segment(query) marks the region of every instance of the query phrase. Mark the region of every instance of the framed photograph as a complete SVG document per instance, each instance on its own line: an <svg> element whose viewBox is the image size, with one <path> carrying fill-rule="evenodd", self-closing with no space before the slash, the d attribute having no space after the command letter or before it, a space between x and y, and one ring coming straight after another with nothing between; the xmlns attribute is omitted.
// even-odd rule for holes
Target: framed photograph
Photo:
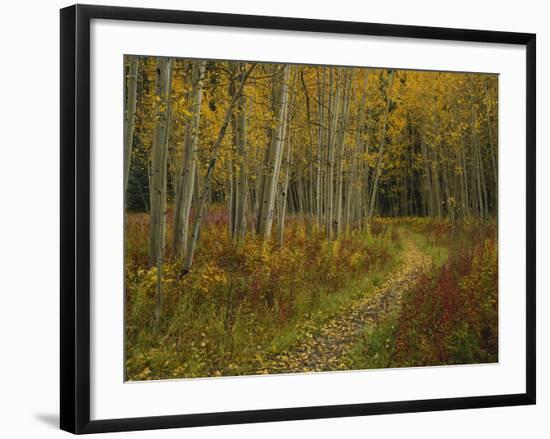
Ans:
<svg viewBox="0 0 550 439"><path fill-rule="evenodd" d="M74 433L87 433L535 404L535 34L210 13L75 5L61 10L61 428Z"/></svg>

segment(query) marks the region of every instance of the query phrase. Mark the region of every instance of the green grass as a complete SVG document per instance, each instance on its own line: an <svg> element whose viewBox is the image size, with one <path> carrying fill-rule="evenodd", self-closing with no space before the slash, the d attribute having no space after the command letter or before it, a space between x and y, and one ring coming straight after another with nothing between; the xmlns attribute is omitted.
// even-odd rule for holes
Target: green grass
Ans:
<svg viewBox="0 0 550 439"><path fill-rule="evenodd" d="M400 261L400 254L396 254L394 258L389 262L375 271L371 272L362 279L352 282L340 290L329 294L326 291L320 294L318 305L308 316L306 312L300 313L301 317L295 320L293 324L283 329L280 333L275 335L271 343L274 348L272 352L282 352L292 347L303 334L304 330L308 329L321 327L324 323L337 315L355 301L367 295L384 282L393 271Z"/></svg>
<svg viewBox="0 0 550 439"><path fill-rule="evenodd" d="M393 354L394 354L397 323L397 314L386 317L388 318L376 327L365 331L362 335L361 340L357 342L350 353L352 369L374 369L391 367Z"/></svg>
<svg viewBox="0 0 550 439"><path fill-rule="evenodd" d="M434 268L439 268L448 260L449 254L449 248L445 245L438 245L431 242L426 235L418 232L410 232L410 236L421 251L427 254L431 258Z"/></svg>

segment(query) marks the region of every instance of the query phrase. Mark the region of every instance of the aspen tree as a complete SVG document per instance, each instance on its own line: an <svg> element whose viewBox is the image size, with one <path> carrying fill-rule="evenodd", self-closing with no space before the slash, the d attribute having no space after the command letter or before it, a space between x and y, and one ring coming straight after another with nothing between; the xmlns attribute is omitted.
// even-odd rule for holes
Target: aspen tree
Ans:
<svg viewBox="0 0 550 439"><path fill-rule="evenodd" d="M366 109L367 88L368 84L369 70L365 70L364 81L361 87L362 91L362 95L359 107L359 111L355 135L355 146L351 162L350 174L346 204L346 216L345 223L346 233L349 233L351 228L352 214L352 198L355 205L359 203L358 195L362 192L356 190L356 183L355 179L358 156L360 151L361 145L362 130L364 122Z"/></svg>
<svg viewBox="0 0 550 439"><path fill-rule="evenodd" d="M334 182L335 154L338 126L341 109L341 87L339 84L343 69L339 69L340 73L335 81L334 77L333 70L331 67L330 74L330 86L329 108L328 113L329 123L327 161L327 173L326 178L327 184L326 193L327 197L326 206L326 236L329 240L333 238L334 206ZM335 91L333 93L333 86L336 80Z"/></svg>
<svg viewBox="0 0 550 439"><path fill-rule="evenodd" d="M288 134L286 144L287 142L286 153L285 174L283 183L281 187L281 191L280 195L278 229L278 240L279 246L283 247L284 237L285 215L286 215L287 203L289 184L290 174L290 170L292 166L292 146L291 141L290 134Z"/></svg>
<svg viewBox="0 0 550 439"><path fill-rule="evenodd" d="M285 175L281 186L279 200L278 235L278 241L280 246L283 246L284 235L285 219L288 201L288 194L291 168L292 166L292 148L290 127L292 118L292 113L294 101L294 93L292 93L286 109L284 134L283 139L283 145L280 152L281 158L284 153L284 143L287 143L286 152ZM294 91L297 77L296 74L290 89ZM303 212L301 208L298 208L298 211ZM298 175L299 181L302 181Z"/></svg>
<svg viewBox="0 0 550 439"><path fill-rule="evenodd" d="M167 140L170 111L171 60L167 58L158 58L157 62L156 73L155 99L156 103L156 121L153 135L151 165L151 215L149 241L149 266L155 265L163 250L162 245L164 240L165 226L167 159L167 151L168 147Z"/></svg>
<svg viewBox="0 0 550 439"><path fill-rule="evenodd" d="M239 85L227 107L222 124L217 137L212 148L212 153L207 170L206 174L203 181L201 191L197 201L195 217L191 236L188 242L187 251L179 274L182 276L188 273L192 266L195 251L203 215L203 211L210 188L212 177L217 160L220 147L228 127L234 108L248 78L252 72L256 64L252 64L242 77Z"/></svg>
<svg viewBox="0 0 550 439"><path fill-rule="evenodd" d="M183 254L187 240L192 198L195 189L196 173L197 151L200 133L200 119L206 61L200 61L192 64L193 87L191 98L192 105L191 110L191 115L187 119L184 146L183 163L181 168L182 174L179 178L174 215L173 248L174 254L181 258Z"/></svg>
<svg viewBox="0 0 550 439"><path fill-rule="evenodd" d="M386 135L389 107L391 100L391 93L395 71L391 69L388 73L386 89L386 102L383 117L378 153L377 165L370 198L368 215L367 219L369 222L373 215L381 171L382 161L382 157L386 140Z"/></svg>
<svg viewBox="0 0 550 439"><path fill-rule="evenodd" d="M323 126L324 120L325 93L326 79L326 69L322 66L323 78L321 82L319 75L319 68L316 68L318 92L318 137L316 163L317 164L316 175L316 200L317 222L317 226L320 227L322 223L323 212L322 211L322 198L323 194L322 189L322 158L323 154L324 132Z"/></svg>
<svg viewBox="0 0 550 439"><path fill-rule="evenodd" d="M265 240L269 239L271 232L273 217L276 187L278 179L280 164L280 154L283 141L286 122L286 114L287 108L290 71L290 67L287 63L281 70L280 75L280 83L277 90L275 102L276 108L275 119L276 127L273 134L269 148L266 164L263 171L262 182L263 189L261 205L261 214L259 219L257 233L263 235Z"/></svg>
<svg viewBox="0 0 550 439"><path fill-rule="evenodd" d="M126 95L126 107L124 123L124 195L126 193L128 182L134 134L134 129L136 113L137 93L137 86L138 72L139 58L135 56L129 56L128 73L126 79L127 86Z"/></svg>
<svg viewBox="0 0 550 439"><path fill-rule="evenodd" d="M158 58L156 72L156 123L153 137L152 156L152 188L150 232L149 239L149 266L155 265L157 270L156 293L157 298L155 312L157 330L160 324L162 305L162 277L166 224L166 196L167 174L168 138L170 120L171 98L172 61L168 58Z"/></svg>
<svg viewBox="0 0 550 439"><path fill-rule="evenodd" d="M344 97L342 105L342 113L340 119L340 125L338 133L338 144L336 166L337 173L336 186L336 198L337 202L336 207L336 215L334 231L334 239L338 239L342 228L343 220L343 208L344 204L343 193L344 176L343 172L345 143L346 135L348 114L351 98L352 69L347 69L343 71L343 82L342 86L344 90Z"/></svg>
<svg viewBox="0 0 550 439"><path fill-rule="evenodd" d="M246 98L243 91L236 102L236 111L234 111L231 120L231 124L233 137L232 142L235 154L233 159L229 159L229 186L230 190L229 205L229 222L230 236L235 239L241 239L245 236L246 228L247 200L248 196L247 164L246 141ZM239 69L232 70L232 79L229 86L229 94L233 95L235 91L235 79L241 78L245 73L240 65Z"/></svg>
<svg viewBox="0 0 550 439"><path fill-rule="evenodd" d="M246 109L247 103L245 94L242 92L237 102L238 110L236 118L236 137L235 135L237 150L237 166L238 174L236 182L237 186L238 205L236 215L235 233L238 239L243 239L245 235L247 222L246 220L248 207L247 199L248 195L247 156L246 118L247 116ZM241 76L246 73L242 70Z"/></svg>

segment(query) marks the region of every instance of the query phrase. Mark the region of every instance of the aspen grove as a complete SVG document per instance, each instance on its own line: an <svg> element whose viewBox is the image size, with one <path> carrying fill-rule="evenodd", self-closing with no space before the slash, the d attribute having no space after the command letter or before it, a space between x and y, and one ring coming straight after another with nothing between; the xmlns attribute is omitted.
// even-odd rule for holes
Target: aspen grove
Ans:
<svg viewBox="0 0 550 439"><path fill-rule="evenodd" d="M133 380L411 366L497 362L498 306L497 222L498 200L498 75L333 66L279 64L137 56L126 56L124 133L126 378Z"/></svg>

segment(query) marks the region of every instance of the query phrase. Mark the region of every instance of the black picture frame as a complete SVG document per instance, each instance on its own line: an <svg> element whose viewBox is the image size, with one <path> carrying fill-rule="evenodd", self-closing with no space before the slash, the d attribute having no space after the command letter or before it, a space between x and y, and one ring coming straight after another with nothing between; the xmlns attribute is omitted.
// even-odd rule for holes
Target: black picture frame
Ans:
<svg viewBox="0 0 550 439"><path fill-rule="evenodd" d="M536 201L535 183L536 137L536 34L335 21L167 10L81 5L74 5L61 10L61 76L61 156L61 231L61 289L61 349L60 424L62 429L76 434L276 421L459 409L536 404L536 323L535 319L536 257L535 231ZM515 394L404 401L212 413L188 414L120 419L90 420L90 133L90 23L92 19L122 20L279 30L412 38L522 45L526 47L526 159L527 163L526 234L526 377L526 392Z"/></svg>

